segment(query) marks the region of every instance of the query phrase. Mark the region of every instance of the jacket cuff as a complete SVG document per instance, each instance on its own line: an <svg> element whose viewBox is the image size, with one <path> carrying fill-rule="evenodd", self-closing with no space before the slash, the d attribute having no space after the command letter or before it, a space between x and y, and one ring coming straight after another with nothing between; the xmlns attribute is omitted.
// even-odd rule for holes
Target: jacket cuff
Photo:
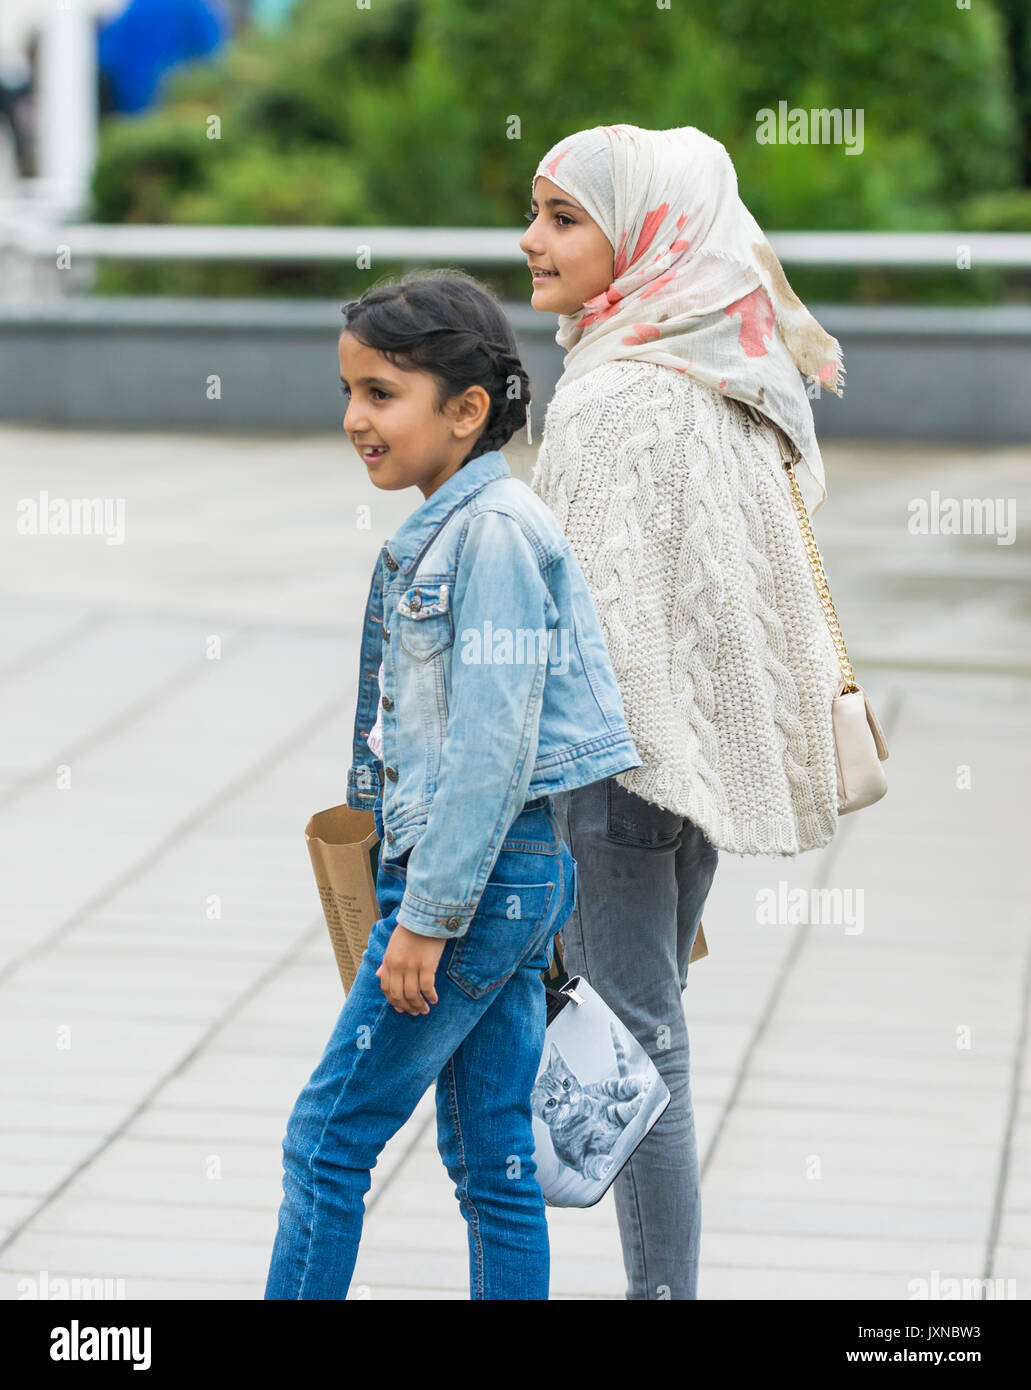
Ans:
<svg viewBox="0 0 1031 1390"><path fill-rule="evenodd" d="M402 901L397 911L396 923L417 934L448 940L458 938L466 934L476 909L450 909L442 905L429 902L414 895L406 888Z"/></svg>

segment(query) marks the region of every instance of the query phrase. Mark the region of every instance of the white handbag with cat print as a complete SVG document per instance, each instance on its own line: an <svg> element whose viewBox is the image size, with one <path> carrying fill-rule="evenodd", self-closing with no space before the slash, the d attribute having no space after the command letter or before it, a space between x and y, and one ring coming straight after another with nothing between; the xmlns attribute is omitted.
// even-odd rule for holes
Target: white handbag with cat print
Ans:
<svg viewBox="0 0 1031 1390"><path fill-rule="evenodd" d="M670 1101L670 1093L648 1053L585 979L575 975L559 990L547 988L547 1023L545 1043L532 1095L533 1127L538 1180L547 1205L559 1207L591 1207L599 1201Z"/></svg>

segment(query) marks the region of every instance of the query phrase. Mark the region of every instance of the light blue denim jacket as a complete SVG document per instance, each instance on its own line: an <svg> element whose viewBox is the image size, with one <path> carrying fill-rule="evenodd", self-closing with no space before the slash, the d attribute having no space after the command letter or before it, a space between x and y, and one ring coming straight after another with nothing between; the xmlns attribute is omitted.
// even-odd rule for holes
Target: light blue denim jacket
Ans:
<svg viewBox="0 0 1031 1390"><path fill-rule="evenodd" d="M396 921L418 934L448 938L465 934L507 833L526 800L575 788L642 764L632 740L606 643L579 563L553 514L495 449L470 461L442 484L384 545L374 571L364 617L359 685L346 803L354 809L373 809L382 789L383 856L389 863L414 845L406 867L407 884ZM380 660L383 664L382 763L365 741L378 713Z"/></svg>

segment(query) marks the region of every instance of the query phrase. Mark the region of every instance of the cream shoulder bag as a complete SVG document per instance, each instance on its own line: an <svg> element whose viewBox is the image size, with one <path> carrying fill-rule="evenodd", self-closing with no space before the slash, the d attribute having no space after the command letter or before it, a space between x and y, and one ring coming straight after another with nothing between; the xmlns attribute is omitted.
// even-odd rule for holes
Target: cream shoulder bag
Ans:
<svg viewBox="0 0 1031 1390"><path fill-rule="evenodd" d="M841 671L842 681L832 699L832 720L837 772L838 814L842 815L874 803L886 794L888 784L881 764L889 756L883 732L864 690L855 681L811 526L794 470L794 464L800 456L796 447L776 425L777 435L788 448L782 451L782 460L788 475L793 500L819 600L831 634Z"/></svg>

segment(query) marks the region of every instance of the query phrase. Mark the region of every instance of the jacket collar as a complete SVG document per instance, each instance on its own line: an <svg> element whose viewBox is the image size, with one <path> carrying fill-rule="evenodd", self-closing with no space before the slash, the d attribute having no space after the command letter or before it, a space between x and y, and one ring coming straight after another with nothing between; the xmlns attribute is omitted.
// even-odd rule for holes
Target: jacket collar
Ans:
<svg viewBox="0 0 1031 1390"><path fill-rule="evenodd" d="M429 542L453 512L465 504L472 495L488 483L498 478L512 475L509 465L499 450L493 450L476 457L455 472L407 519L384 548L397 563L400 572L406 574L415 564Z"/></svg>

